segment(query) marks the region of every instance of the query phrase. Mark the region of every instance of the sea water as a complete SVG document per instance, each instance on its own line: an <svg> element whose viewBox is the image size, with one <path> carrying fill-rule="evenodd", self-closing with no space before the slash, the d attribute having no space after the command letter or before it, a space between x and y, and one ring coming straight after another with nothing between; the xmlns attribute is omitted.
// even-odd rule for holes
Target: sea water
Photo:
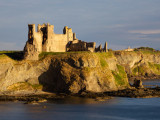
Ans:
<svg viewBox="0 0 160 120"><path fill-rule="evenodd" d="M93 99L80 98L76 97L71 97L73 98L67 98L63 100L61 100L51 101L47 103L33 104L25 104L22 102L0 102L0 120L160 120L160 98L127 98L117 97L103 101L96 101Z"/></svg>

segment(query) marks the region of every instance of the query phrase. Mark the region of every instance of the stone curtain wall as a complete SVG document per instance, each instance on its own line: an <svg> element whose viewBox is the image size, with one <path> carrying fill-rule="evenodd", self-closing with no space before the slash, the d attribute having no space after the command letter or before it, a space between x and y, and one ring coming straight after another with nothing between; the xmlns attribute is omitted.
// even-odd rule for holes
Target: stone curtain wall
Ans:
<svg viewBox="0 0 160 120"><path fill-rule="evenodd" d="M96 47L96 43L94 42L87 42L79 40L76 38L76 34L72 32L72 29L65 26L63 30L63 34L55 34L54 31L54 25L50 25L49 23L46 24L41 24L43 25L38 24L37 29L37 31L36 32L35 24L29 24L28 27L29 28L28 35L28 40L25 46L24 51L24 59L29 60L38 60L38 57L41 52L58 52L77 51L81 51L100 52L107 52L107 41L103 49L101 44L97 49Z"/></svg>
<svg viewBox="0 0 160 120"><path fill-rule="evenodd" d="M54 26L47 23L42 25L39 24L37 28L37 32L36 33L35 24L29 24L28 27L29 28L28 35L28 40L24 49L24 58L30 60L38 60L38 55L42 52L66 52L67 50L67 48L66 47L69 41L73 41L73 34L72 29L67 27L67 26L64 27L63 34L55 34L54 31Z"/></svg>

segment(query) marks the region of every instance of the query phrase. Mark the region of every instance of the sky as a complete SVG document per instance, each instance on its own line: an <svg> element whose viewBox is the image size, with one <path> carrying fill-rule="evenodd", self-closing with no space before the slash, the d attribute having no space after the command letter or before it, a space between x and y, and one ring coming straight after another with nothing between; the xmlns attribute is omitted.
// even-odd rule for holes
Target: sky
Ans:
<svg viewBox="0 0 160 120"><path fill-rule="evenodd" d="M23 50L25 44L27 40L28 34L28 24L37 24L49 23L54 25L54 31L58 34L62 34L64 26L70 27L76 34L78 39L89 42L96 42L97 46L101 44L103 45L107 40L108 48L115 50L125 49L129 46L132 48L144 46L145 47L151 47L156 49L160 49L160 0L0 0L0 50Z"/></svg>

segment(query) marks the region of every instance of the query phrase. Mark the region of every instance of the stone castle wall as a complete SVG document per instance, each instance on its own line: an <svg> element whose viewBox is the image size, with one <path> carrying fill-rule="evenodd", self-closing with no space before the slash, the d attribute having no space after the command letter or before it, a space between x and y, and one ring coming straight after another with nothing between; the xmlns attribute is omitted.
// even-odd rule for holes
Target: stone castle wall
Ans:
<svg viewBox="0 0 160 120"><path fill-rule="evenodd" d="M107 52L107 44L106 42L104 48L102 48L101 44L97 49L96 47L96 43L94 42L86 42L79 40L76 38L76 34L72 32L72 29L65 26L63 30L63 34L55 34L54 31L54 26L47 23L48 24L41 24L43 25L38 24L37 28L37 32L36 29L35 24L29 24L28 27L28 40L25 46L24 51L24 59L29 60L38 60L38 57L41 52L58 52L77 51L82 51L99 52Z"/></svg>
<svg viewBox="0 0 160 120"><path fill-rule="evenodd" d="M88 51L95 52L96 43L94 42L88 42L90 43L79 40L75 40L73 41L72 41L68 47L68 51Z"/></svg>
<svg viewBox="0 0 160 120"><path fill-rule="evenodd" d="M65 26L63 30L63 34L55 34L54 31L54 27L53 25L45 24L41 25L39 24L36 32L35 24L29 24L28 27L29 28L28 35L28 40L27 42L24 50L25 54L25 59L37 59L38 56L36 55L42 52L66 52L67 50L67 45L69 41L73 41L73 34L72 29ZM34 54L35 52L35 56Z"/></svg>

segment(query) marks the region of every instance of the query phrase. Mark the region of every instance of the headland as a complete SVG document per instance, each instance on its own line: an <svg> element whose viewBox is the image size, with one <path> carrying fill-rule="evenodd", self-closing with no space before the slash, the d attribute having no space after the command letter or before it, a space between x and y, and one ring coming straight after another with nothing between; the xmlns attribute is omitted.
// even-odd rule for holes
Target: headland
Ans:
<svg viewBox="0 0 160 120"><path fill-rule="evenodd" d="M129 81L136 79L151 79L160 78L160 51L155 50L151 48L145 47L137 48L133 49L129 48L124 50L116 51L112 51L111 49L107 50L107 42L102 49L102 45L96 48L96 43L92 42L88 43L77 39L75 33L72 33L72 29L64 26L63 34L55 34L53 31L54 26L48 24L38 25L37 32L36 32L34 24L29 24L28 39L25 46L24 51L1 51L0 54L0 100L33 100L50 99L63 98L67 96L94 97L92 98L101 97L109 98L113 96L134 97L159 97L160 95L159 87L149 89L149 88L138 87L133 85L130 85Z"/></svg>

